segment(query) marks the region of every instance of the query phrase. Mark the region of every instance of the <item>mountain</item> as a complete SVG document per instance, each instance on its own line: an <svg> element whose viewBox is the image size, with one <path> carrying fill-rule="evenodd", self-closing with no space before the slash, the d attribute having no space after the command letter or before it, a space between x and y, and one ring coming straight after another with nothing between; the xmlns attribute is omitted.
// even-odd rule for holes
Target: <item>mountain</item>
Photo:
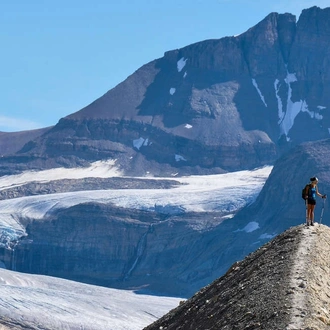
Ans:
<svg viewBox="0 0 330 330"><path fill-rule="evenodd" d="M329 81L330 73L328 36L330 32L330 8L323 9L313 7L302 11L298 21L294 15L273 13L241 35L199 42L179 49L166 52L163 57L150 62L140 68L124 81L88 106L62 119L46 133L28 142L14 157L2 157L0 164L0 174L18 173L26 169L44 169L54 167L88 166L90 162L107 159L115 159L125 175L138 176L149 174L160 176L220 173L254 168L274 163L285 152L303 141L313 141L329 137L330 118L327 111L330 105Z"/></svg>
<svg viewBox="0 0 330 330"><path fill-rule="evenodd" d="M322 225L318 225L312 229L301 225L289 229L258 249L243 260L233 264L226 274L209 285L203 288L192 297L143 330L157 330L161 329L174 330L263 329L328 329L330 324L329 310L330 306L329 299L330 292L329 281L330 268L329 263L330 248L328 243L330 239L330 231L328 227Z"/></svg>

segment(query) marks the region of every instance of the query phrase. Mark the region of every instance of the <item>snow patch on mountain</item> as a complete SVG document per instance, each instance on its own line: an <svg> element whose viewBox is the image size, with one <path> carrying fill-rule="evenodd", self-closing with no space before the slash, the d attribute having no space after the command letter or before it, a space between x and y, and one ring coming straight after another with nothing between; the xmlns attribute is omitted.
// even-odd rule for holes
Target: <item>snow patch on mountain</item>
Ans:
<svg viewBox="0 0 330 330"><path fill-rule="evenodd" d="M178 72L181 72L184 67L185 67L187 59L183 59L185 58L183 56L177 63L177 68Z"/></svg>
<svg viewBox="0 0 330 330"><path fill-rule="evenodd" d="M266 239L269 240L275 237L277 234L269 234L265 233L259 236L261 237L258 238L262 239Z"/></svg>
<svg viewBox="0 0 330 330"><path fill-rule="evenodd" d="M253 78L252 77L252 82L258 93L261 99L265 106L266 108L267 106L267 105L265 101L265 99L261 92L255 79Z"/></svg>
<svg viewBox="0 0 330 330"><path fill-rule="evenodd" d="M186 161L186 160L183 156L175 154L177 155L175 155L175 159L177 162L182 161Z"/></svg>
<svg viewBox="0 0 330 330"><path fill-rule="evenodd" d="M137 149L139 150L142 146L148 146L149 142L149 139L147 138L145 139L141 137L138 139L133 140L133 146Z"/></svg>
<svg viewBox="0 0 330 330"><path fill-rule="evenodd" d="M280 135L285 135L287 140L290 141L289 132L294 125L294 121L297 116L300 112L307 112L311 118L318 119L316 120L320 120L324 117L318 113L309 110L308 105L305 100L302 100L295 102L292 101L292 89L291 84L297 81L295 73L289 73L288 71L286 78L284 79L288 89L287 104L285 113L283 110L282 102L278 94L279 88L279 82L277 78L274 84L276 97L278 102L278 108L280 131Z"/></svg>
<svg viewBox="0 0 330 330"><path fill-rule="evenodd" d="M116 161L117 160L113 159L98 161L91 163L89 167L65 168L56 168L47 170L39 171L26 171L16 175L10 175L0 177L0 190L11 188L35 181L40 183L47 182L55 180L64 179L80 179L89 177L98 178L120 177L119 176L123 175L116 165ZM145 141L143 138L143 142Z"/></svg>
<svg viewBox="0 0 330 330"><path fill-rule="evenodd" d="M246 233L250 233L260 228L259 225L259 224L260 223L252 221L254 222L250 222L242 229L237 229L235 232L245 231Z"/></svg>
<svg viewBox="0 0 330 330"><path fill-rule="evenodd" d="M280 82L277 78L274 83L275 93L277 101L278 107L278 117L279 119L278 124L280 124L281 123L283 119L285 114L283 110L283 104L281 99L278 93L279 93Z"/></svg>

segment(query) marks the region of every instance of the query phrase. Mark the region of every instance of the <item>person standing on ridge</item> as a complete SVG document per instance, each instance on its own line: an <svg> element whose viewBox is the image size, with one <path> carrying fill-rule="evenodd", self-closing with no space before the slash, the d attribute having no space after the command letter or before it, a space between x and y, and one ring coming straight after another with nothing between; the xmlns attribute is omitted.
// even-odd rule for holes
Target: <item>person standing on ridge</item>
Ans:
<svg viewBox="0 0 330 330"><path fill-rule="evenodd" d="M307 210L306 219L306 225L309 226L309 225L314 226L314 211L316 203L316 195L317 195L322 198L326 198L326 195L322 195L318 190L317 183L318 185L318 179L317 177L314 177L310 178L310 183L308 188L306 192L306 196L305 197Z"/></svg>

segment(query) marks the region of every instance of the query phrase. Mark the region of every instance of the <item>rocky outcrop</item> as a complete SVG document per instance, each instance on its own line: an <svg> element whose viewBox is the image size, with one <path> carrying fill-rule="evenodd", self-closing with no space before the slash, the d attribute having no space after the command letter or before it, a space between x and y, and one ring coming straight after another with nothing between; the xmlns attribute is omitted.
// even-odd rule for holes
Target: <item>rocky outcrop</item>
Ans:
<svg viewBox="0 0 330 330"><path fill-rule="evenodd" d="M330 119L327 109L330 105L329 74L329 49L328 44L330 8L322 9L313 7L303 11L297 23L295 15L271 13L260 22L241 35L199 42L179 49L166 52L164 56L141 67L124 81L88 106L62 119L46 134L27 143L14 158L3 158L0 162L0 174L14 173L29 168L39 169L57 166L86 166L89 162L101 159L117 159L124 173L130 175L144 175L148 171L154 175L205 173L218 173L252 168L272 163L287 150L302 142L329 138Z"/></svg>
<svg viewBox="0 0 330 330"><path fill-rule="evenodd" d="M330 293L329 275L330 229L322 225L312 229L302 226L294 227L286 231L248 256L242 261L233 264L226 274L198 292L192 297L151 325L144 330L181 330L256 329L328 329L330 322L328 311L330 306L328 297Z"/></svg>

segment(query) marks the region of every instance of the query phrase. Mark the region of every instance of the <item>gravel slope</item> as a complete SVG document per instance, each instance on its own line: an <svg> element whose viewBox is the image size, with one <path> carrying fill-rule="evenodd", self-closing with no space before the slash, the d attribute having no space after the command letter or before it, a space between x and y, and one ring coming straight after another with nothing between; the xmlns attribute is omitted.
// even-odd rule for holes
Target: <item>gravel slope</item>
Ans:
<svg viewBox="0 0 330 330"><path fill-rule="evenodd" d="M330 329L330 229L323 225L317 225L308 228L303 225L292 227L263 246L240 262L234 264L225 275L203 289L159 320L144 329L146 330L172 330L249 329L266 329L277 330L282 329L311 330Z"/></svg>

